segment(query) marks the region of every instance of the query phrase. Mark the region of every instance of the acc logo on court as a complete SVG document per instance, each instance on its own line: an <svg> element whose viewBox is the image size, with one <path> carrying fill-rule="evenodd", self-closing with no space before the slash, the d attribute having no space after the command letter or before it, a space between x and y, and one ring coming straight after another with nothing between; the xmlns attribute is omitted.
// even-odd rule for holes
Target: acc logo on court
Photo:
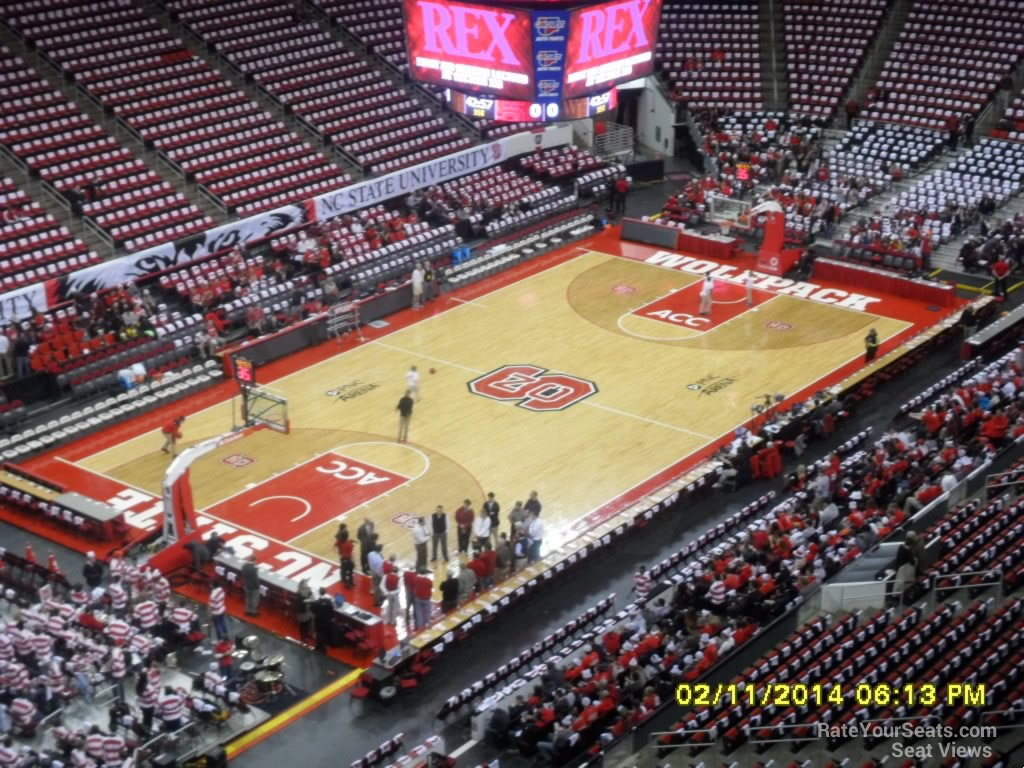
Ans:
<svg viewBox="0 0 1024 768"><path fill-rule="evenodd" d="M519 401L515 405L534 411L542 412L563 410L598 392L598 387L594 382L565 374L549 373L544 367L525 365L506 365L469 382L468 387L472 393L501 401Z"/></svg>

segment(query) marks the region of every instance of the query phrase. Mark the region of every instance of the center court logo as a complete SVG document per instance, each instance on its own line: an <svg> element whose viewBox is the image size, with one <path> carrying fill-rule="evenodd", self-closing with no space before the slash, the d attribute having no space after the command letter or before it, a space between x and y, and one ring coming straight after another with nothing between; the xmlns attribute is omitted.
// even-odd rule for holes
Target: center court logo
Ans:
<svg viewBox="0 0 1024 768"><path fill-rule="evenodd" d="M501 401L517 401L516 406L539 412L561 411L589 397L598 391L597 385L591 381L561 373L549 373L547 369L537 366L524 364L520 365L507 365L468 382L468 388L471 393Z"/></svg>

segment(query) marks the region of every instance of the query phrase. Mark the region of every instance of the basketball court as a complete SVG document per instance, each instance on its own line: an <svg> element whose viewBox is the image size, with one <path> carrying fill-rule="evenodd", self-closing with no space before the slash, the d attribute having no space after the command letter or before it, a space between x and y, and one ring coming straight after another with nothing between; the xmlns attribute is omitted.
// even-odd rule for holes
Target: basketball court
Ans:
<svg viewBox="0 0 1024 768"><path fill-rule="evenodd" d="M877 328L884 352L946 314L910 300L852 293L849 289L757 275L750 306L745 285L749 256L726 265L627 242L607 232L553 256L549 267L493 290L478 286L439 299L422 312L405 311L406 326L369 334L367 341L270 382L272 391L287 399L289 434L263 429L223 444L191 467L192 495L202 519L219 527L242 557L252 551L282 575L332 586L338 582L334 537L340 520L353 531L367 518L375 522L385 550L410 565L415 559L410 525L442 504L450 516L466 497L479 509L486 492L494 491L505 513L532 490L539 491L546 527L545 552L597 526L604 518L686 470L728 441L751 417L751 406L772 392L801 398L835 383L862 366L866 331ZM70 450L48 466L70 484L106 490L135 511L128 521L140 527L158 526L162 479L170 461L157 428L83 456ZM238 398L189 413L179 448L229 432L238 421ZM397 403L405 388L405 372L414 364L422 374L422 401L415 406L408 444L397 443ZM716 277L711 317L699 316L699 287L708 271Z"/></svg>

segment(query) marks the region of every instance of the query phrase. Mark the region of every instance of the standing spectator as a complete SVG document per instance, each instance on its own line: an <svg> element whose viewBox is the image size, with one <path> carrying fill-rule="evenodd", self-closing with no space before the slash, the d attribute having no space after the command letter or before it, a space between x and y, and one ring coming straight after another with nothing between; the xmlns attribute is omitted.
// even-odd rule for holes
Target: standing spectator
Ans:
<svg viewBox="0 0 1024 768"><path fill-rule="evenodd" d="M431 562L437 562L438 545L440 545L444 562L448 561L447 531L448 527L447 517L441 505L438 505L431 517L432 541L432 555Z"/></svg>
<svg viewBox="0 0 1024 768"><path fill-rule="evenodd" d="M316 651L326 652L327 648L333 644L334 616L335 611L333 601L327 596L326 589L321 587L318 592L318 596L311 606L316 636Z"/></svg>
<svg viewBox="0 0 1024 768"><path fill-rule="evenodd" d="M828 204L822 216L823 233L824 239L831 240L834 234L836 221L836 206L832 201L828 201Z"/></svg>
<svg viewBox="0 0 1024 768"><path fill-rule="evenodd" d="M15 362L16 374L18 378L23 378L28 376L31 372L29 357L31 346L31 342L26 332L20 332L16 337L13 346L13 351Z"/></svg>
<svg viewBox="0 0 1024 768"><path fill-rule="evenodd" d="M87 559L82 569L83 577L90 591L97 588L101 587L103 579L104 571L103 563L97 560L95 552L89 551L87 554Z"/></svg>
<svg viewBox="0 0 1024 768"><path fill-rule="evenodd" d="M498 544L495 550L496 560L496 577L498 581L504 580L511 572L511 568L513 560L512 548L507 534L501 533L499 537Z"/></svg>
<svg viewBox="0 0 1024 768"><path fill-rule="evenodd" d="M640 601L646 600L651 590L651 579L650 575L647 571L646 566L641 565L634 576L634 585L633 590Z"/></svg>
<svg viewBox="0 0 1024 768"><path fill-rule="evenodd" d="M259 616L259 609L261 593L259 573L257 568L255 555L250 555L246 560L241 569L245 604L245 614L249 616Z"/></svg>
<svg viewBox="0 0 1024 768"><path fill-rule="evenodd" d="M411 615L413 612L415 601L415 586L418 576L416 571L412 569L407 569L402 574L402 581L404 589L405 605L405 617L407 625L412 625L412 620Z"/></svg>
<svg viewBox="0 0 1024 768"><path fill-rule="evenodd" d="M500 521L500 504L496 501L494 492L489 492L486 500L483 505L483 509L490 519L490 531L496 545L498 540Z"/></svg>
<svg viewBox="0 0 1024 768"><path fill-rule="evenodd" d="M860 111L860 106L856 99L851 98L847 103L845 107L847 122L847 129L851 128L853 120L857 117Z"/></svg>
<svg viewBox="0 0 1024 768"><path fill-rule="evenodd" d="M339 556L340 570L340 578L342 583L345 587L350 589L354 587L354 564L353 559L354 547L354 543L351 539L346 525L342 522L336 535L335 546Z"/></svg>
<svg viewBox="0 0 1024 768"><path fill-rule="evenodd" d="M127 673L128 661L126 657L130 652L126 651L119 642L111 651L111 655L109 667L109 673L116 690L118 700L123 704L125 701L124 679Z"/></svg>
<svg viewBox="0 0 1024 768"><path fill-rule="evenodd" d="M540 556L544 534L544 526L539 517L539 513L530 513L527 519L526 529L526 533L528 541L528 562L533 563L540 559Z"/></svg>
<svg viewBox="0 0 1024 768"><path fill-rule="evenodd" d="M415 525L412 530L413 539L416 555L416 563L415 567L417 571L427 567L427 549L431 534L426 525L425 517L418 517Z"/></svg>
<svg viewBox="0 0 1024 768"><path fill-rule="evenodd" d="M472 531L474 543L474 548L481 549L490 541L491 527L490 519L485 509L481 508L480 513L473 522Z"/></svg>
<svg viewBox="0 0 1024 768"><path fill-rule="evenodd" d="M4 328L0 332L0 378L5 379L9 378L14 375L14 365L12 355L12 348L11 341Z"/></svg>
<svg viewBox="0 0 1024 768"><path fill-rule="evenodd" d="M976 124L976 120L973 114L967 113L964 117L962 123L962 133L964 138L965 146L969 148L974 146L974 136Z"/></svg>
<svg viewBox="0 0 1024 768"><path fill-rule="evenodd" d="M471 501L467 498L455 513L455 520L457 528L457 549L459 554L468 554L470 538L471 533L474 523L475 516Z"/></svg>
<svg viewBox="0 0 1024 768"><path fill-rule="evenodd" d="M950 150L955 150L957 149L959 138L960 122L956 115L950 115L946 121L946 129L948 133L948 146Z"/></svg>
<svg viewBox="0 0 1024 768"><path fill-rule="evenodd" d="M876 328L871 328L865 339L865 364L869 363L875 359L879 345L878 335Z"/></svg>
<svg viewBox="0 0 1024 768"><path fill-rule="evenodd" d="M991 273L994 280L993 291L993 295L1005 300L1008 296L1007 287L1007 279L1010 273L1010 266L1004 255L1000 254L997 260L991 266Z"/></svg>
<svg viewBox="0 0 1024 768"><path fill-rule="evenodd" d="M368 561L371 579L372 591L376 605L379 606L383 604L384 596L382 585L384 574L384 558L381 551L381 547L376 544L377 539L376 535L374 535L368 557Z"/></svg>
<svg viewBox="0 0 1024 768"><path fill-rule="evenodd" d="M369 573L368 557L370 550L371 541L375 533L375 528L374 524L369 518L365 518L363 523L359 527L356 534L360 545L360 553L361 569L364 574Z"/></svg>
<svg viewBox="0 0 1024 768"><path fill-rule="evenodd" d="M226 594L222 585L216 580L212 585L209 597L208 607L215 636L218 640L229 636L227 619L226 614Z"/></svg>
<svg viewBox="0 0 1024 768"><path fill-rule="evenodd" d="M417 630L425 628L430 623L431 603L433 591L433 581L427 570L423 569L418 575L414 584L415 603L414 608L414 625Z"/></svg>
<svg viewBox="0 0 1024 768"><path fill-rule="evenodd" d="M615 189L616 191L614 212L620 217L624 215L628 193L630 189L629 180L625 177L618 179L615 183Z"/></svg>
<svg viewBox="0 0 1024 768"><path fill-rule="evenodd" d="M411 285L412 291L413 309L420 309L423 304L423 300L425 273L420 262L416 262L411 274Z"/></svg>
<svg viewBox="0 0 1024 768"><path fill-rule="evenodd" d="M423 262L424 282L424 301L430 301L436 298L437 292L437 279L432 264L428 261Z"/></svg>
<svg viewBox="0 0 1024 768"><path fill-rule="evenodd" d="M314 618L312 610L312 604L315 600L307 578L300 579L294 601L295 613L301 642L305 643L311 639L315 639L315 633Z"/></svg>
<svg viewBox="0 0 1024 768"><path fill-rule="evenodd" d="M170 732L178 730L184 725L185 705L185 697L169 685L164 688L164 693L157 702L157 708L160 712L160 717L164 722L164 730Z"/></svg>
<svg viewBox="0 0 1024 768"><path fill-rule="evenodd" d="M400 414L400 420L398 438L398 442L402 443L407 442L409 426L413 410L414 402L408 389L399 401L396 407Z"/></svg>
<svg viewBox="0 0 1024 768"><path fill-rule="evenodd" d="M530 491L528 500L525 505L525 510L528 514L532 514L539 517L542 508L542 504L539 500L537 491Z"/></svg>
<svg viewBox="0 0 1024 768"><path fill-rule="evenodd" d="M445 612L449 612L455 609L458 604L459 581L450 569L447 574L447 578L441 583L440 588L442 595L441 609Z"/></svg>
<svg viewBox="0 0 1024 768"><path fill-rule="evenodd" d="M512 509L509 513L509 521L510 525L509 534L510 538L515 536L517 527L521 526L525 521L528 514L526 509L521 501L516 501Z"/></svg>
<svg viewBox="0 0 1024 768"><path fill-rule="evenodd" d="M612 178L607 181L608 202L609 208L612 214L617 210L618 204L617 200L618 194L618 189L616 180Z"/></svg>
<svg viewBox="0 0 1024 768"><path fill-rule="evenodd" d="M385 623L393 626L396 625L401 608L400 603L400 589L402 582L399 570L396 566L388 572L384 579L384 589L387 601L383 619ZM424 563L426 546L425 541L423 545L424 551Z"/></svg>

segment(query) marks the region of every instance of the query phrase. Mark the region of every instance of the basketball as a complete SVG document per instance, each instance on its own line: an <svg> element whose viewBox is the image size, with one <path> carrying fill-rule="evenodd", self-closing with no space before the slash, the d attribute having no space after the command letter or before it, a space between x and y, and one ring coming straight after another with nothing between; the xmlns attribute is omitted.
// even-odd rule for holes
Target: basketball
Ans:
<svg viewBox="0 0 1024 768"><path fill-rule="evenodd" d="M436 373L436 369L430 367L429 372L432 375Z"/></svg>

